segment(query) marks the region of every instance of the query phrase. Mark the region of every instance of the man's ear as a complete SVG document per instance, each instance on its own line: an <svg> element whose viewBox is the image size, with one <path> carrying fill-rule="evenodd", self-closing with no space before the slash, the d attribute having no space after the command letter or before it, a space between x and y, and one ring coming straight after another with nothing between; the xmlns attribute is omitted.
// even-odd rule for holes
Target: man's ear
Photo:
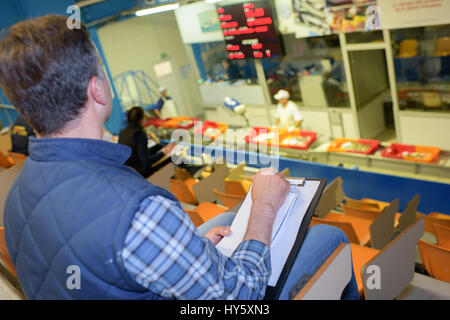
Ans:
<svg viewBox="0 0 450 320"><path fill-rule="evenodd" d="M88 96L93 99L96 103L104 105L106 104L106 98L105 94L104 81L100 78L96 76L92 77L89 83L88 92Z"/></svg>

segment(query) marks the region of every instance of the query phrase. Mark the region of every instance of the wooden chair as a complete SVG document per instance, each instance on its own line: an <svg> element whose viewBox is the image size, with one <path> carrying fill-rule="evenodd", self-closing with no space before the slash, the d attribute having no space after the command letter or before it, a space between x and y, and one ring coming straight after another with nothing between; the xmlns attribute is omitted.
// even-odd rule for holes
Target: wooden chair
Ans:
<svg viewBox="0 0 450 320"><path fill-rule="evenodd" d="M0 167L6 168L6 169L11 167L25 160L26 159L25 155L19 153L9 152L4 153L4 152L0 150Z"/></svg>
<svg viewBox="0 0 450 320"><path fill-rule="evenodd" d="M378 202L358 200L353 199L346 196L344 198L347 205L357 208L373 210L380 211L385 207L381 208Z"/></svg>
<svg viewBox="0 0 450 320"><path fill-rule="evenodd" d="M436 233L437 241L437 245L439 246L450 250L450 228L440 224L434 224L434 229Z"/></svg>
<svg viewBox="0 0 450 320"><path fill-rule="evenodd" d="M15 278L17 278L17 274L14 266L10 258L7 247L5 237L5 229L4 227L0 227L0 263L3 268L5 268L7 272Z"/></svg>
<svg viewBox="0 0 450 320"><path fill-rule="evenodd" d="M424 232L424 219L419 219L410 225L398 236L380 251L359 270L354 271L360 273L366 299L371 300L381 300L393 299L399 295L408 285L414 278L416 245Z"/></svg>
<svg viewBox="0 0 450 320"><path fill-rule="evenodd" d="M224 164L214 164L214 169L212 173L206 178L202 179L197 183L193 185L192 189L199 203L204 202L215 202L217 198L213 190L216 189L221 192L225 192L225 188L224 183L225 178L228 174L228 167Z"/></svg>
<svg viewBox="0 0 450 320"><path fill-rule="evenodd" d="M436 233L434 226L437 224L439 224L447 227L450 228L450 219L442 218L438 216L429 214L425 214L417 212L417 216L420 218L424 218L425 222L425 232L431 233L435 235Z"/></svg>
<svg viewBox="0 0 450 320"><path fill-rule="evenodd" d="M0 175L0 227L4 226L3 225L3 216L5 203L8 193L14 182L16 177L20 174L25 164L24 160L14 166L1 172Z"/></svg>
<svg viewBox="0 0 450 320"><path fill-rule="evenodd" d="M372 248L381 249L391 240L394 234L394 226L395 214L398 209L398 199L396 199L380 213L375 221L333 212L329 212L326 216L324 220L329 220L337 222L346 223L351 225L357 237L357 241L350 241L364 246L370 243Z"/></svg>
<svg viewBox="0 0 450 320"><path fill-rule="evenodd" d="M450 282L450 249L449 249L420 240L418 244L423 263L430 276L436 279L448 282Z"/></svg>
<svg viewBox="0 0 450 320"><path fill-rule="evenodd" d="M341 177L337 177L337 178L330 182L325 188L320 199L318 204L316 208L315 215L319 218L324 218L330 211L334 209L340 204L341 204L345 197L345 195L342 187L343 181Z"/></svg>
<svg viewBox="0 0 450 320"><path fill-rule="evenodd" d="M191 211L190 210L186 210L184 211L191 215L190 216L193 222L196 227L211 219L220 214L225 212L229 209L228 208L223 206L212 203L205 202L201 202L196 208Z"/></svg>
<svg viewBox="0 0 450 320"><path fill-rule="evenodd" d="M198 201L193 190L193 186L198 182L195 179L189 178L185 180L182 180L170 179L170 189L171 191L180 202L188 203L189 204L196 204L199 202Z"/></svg>
<svg viewBox="0 0 450 320"><path fill-rule="evenodd" d="M216 189L214 189L214 192L221 203L226 207L231 208L233 207L243 200L245 197L235 195L222 192Z"/></svg>
<svg viewBox="0 0 450 320"><path fill-rule="evenodd" d="M382 212L380 209L366 208L360 208L351 206L347 204L341 204L344 214L349 216L356 217L363 219L368 219L366 220L374 221L380 216Z"/></svg>
<svg viewBox="0 0 450 320"><path fill-rule="evenodd" d="M340 299L345 288L351 279L352 273L352 267L351 248L349 244L341 243L327 259L307 282L303 285L302 279L290 290L289 297L294 300L338 300Z"/></svg>
<svg viewBox="0 0 450 320"><path fill-rule="evenodd" d="M147 181L166 190L170 192L171 191L170 186L170 180L174 175L175 167L173 163L169 163L154 173L149 177L148 176Z"/></svg>
<svg viewBox="0 0 450 320"><path fill-rule="evenodd" d="M251 185L251 182L246 180L237 180L231 181L225 180L225 192L229 194L232 194L240 196L245 197Z"/></svg>
<svg viewBox="0 0 450 320"><path fill-rule="evenodd" d="M420 201L420 196L421 195L417 194L412 198L414 199L410 200L400 216L398 220L398 227L400 231L401 231L405 230L408 226L415 222L417 218L417 211L418 205Z"/></svg>

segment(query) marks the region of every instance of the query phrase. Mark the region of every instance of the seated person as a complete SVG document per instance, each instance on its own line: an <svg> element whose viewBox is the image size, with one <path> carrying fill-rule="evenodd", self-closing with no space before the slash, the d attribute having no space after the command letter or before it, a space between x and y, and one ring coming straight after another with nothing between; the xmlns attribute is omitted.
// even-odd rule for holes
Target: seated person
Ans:
<svg viewBox="0 0 450 320"><path fill-rule="evenodd" d="M169 158L154 167L151 166L157 162L166 155L170 154L175 144L172 143L163 148L163 146L156 141L156 145L149 149L148 146L148 139L146 134L143 129L143 126L145 122L144 111L142 107L132 107L127 113L127 120L128 124L126 128L121 131L119 135L118 143L126 145L132 149L132 153L129 159L124 163L127 165L132 167L137 170L140 174L146 178L150 176L154 172L171 161ZM152 139L157 139L154 135Z"/></svg>
<svg viewBox="0 0 450 320"><path fill-rule="evenodd" d="M234 215L218 216L208 221L217 224L209 230L196 228L175 197L165 190L151 184L124 163L131 153L130 147L102 140L102 128L112 112L112 97L108 79L102 68L102 62L91 40L86 25L71 30L66 26L67 16L48 15L16 23L0 40L0 86L20 113L25 114L37 134L29 140L30 157L9 191L4 210L6 243L26 299L203 299L260 299L264 297L271 271L269 248L274 218L289 192L289 184L282 176L273 172L258 172L253 179L252 194L252 208L245 237L231 257L223 256L214 246L229 233L229 226ZM310 228L287 279L280 298L285 298L293 285L306 274L313 274L341 242L349 242L344 233L336 228L318 225ZM343 298L359 298L354 275L343 293ZM138 123L134 123L136 132L143 132ZM139 117L130 115L131 120L139 121ZM131 144L135 135L128 135Z"/></svg>
<svg viewBox="0 0 450 320"><path fill-rule="evenodd" d="M12 128L11 138L12 142L12 147L11 151L17 153L23 154L28 156L28 145L29 137L34 135L33 129L28 123L22 115L19 115L16 119Z"/></svg>

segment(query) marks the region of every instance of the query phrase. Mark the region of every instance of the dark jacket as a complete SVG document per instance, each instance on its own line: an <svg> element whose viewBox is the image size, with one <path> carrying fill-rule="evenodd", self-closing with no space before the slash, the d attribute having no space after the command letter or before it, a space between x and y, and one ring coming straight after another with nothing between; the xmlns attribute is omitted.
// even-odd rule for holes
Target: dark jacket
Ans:
<svg viewBox="0 0 450 320"><path fill-rule="evenodd" d="M123 144L128 146L133 150L130 157L125 164L133 168L146 178L153 173L152 165L163 157L165 155L161 152L154 152L154 149L150 150L147 148L148 143L148 139L146 134L141 126L136 124L129 124L125 129L120 132L119 136L118 143Z"/></svg>

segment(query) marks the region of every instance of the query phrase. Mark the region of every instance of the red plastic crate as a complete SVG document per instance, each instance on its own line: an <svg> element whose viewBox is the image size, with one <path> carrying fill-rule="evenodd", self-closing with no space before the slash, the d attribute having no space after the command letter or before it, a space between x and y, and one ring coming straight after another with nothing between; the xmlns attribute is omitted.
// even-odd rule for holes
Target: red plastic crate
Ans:
<svg viewBox="0 0 450 320"><path fill-rule="evenodd" d="M393 143L381 152L381 156L385 157L405 160L417 162L431 163L437 161L440 152L440 148L423 146L409 145Z"/></svg>
<svg viewBox="0 0 450 320"><path fill-rule="evenodd" d="M266 141L268 140L262 141L258 141L258 137L262 134L269 134L273 132L274 131L270 128L266 127L253 127L246 135L244 140L248 143L259 144L263 144L272 145L272 141ZM280 134L283 131L279 131Z"/></svg>
<svg viewBox="0 0 450 320"><path fill-rule="evenodd" d="M317 134L316 132L312 131L295 130L291 132L284 132L286 133L280 135L280 141L279 146L284 148L288 148L305 150L309 148L312 143L316 140ZM297 137L309 137L309 140L303 145L295 145L287 144L285 140L290 138L294 138Z"/></svg>

